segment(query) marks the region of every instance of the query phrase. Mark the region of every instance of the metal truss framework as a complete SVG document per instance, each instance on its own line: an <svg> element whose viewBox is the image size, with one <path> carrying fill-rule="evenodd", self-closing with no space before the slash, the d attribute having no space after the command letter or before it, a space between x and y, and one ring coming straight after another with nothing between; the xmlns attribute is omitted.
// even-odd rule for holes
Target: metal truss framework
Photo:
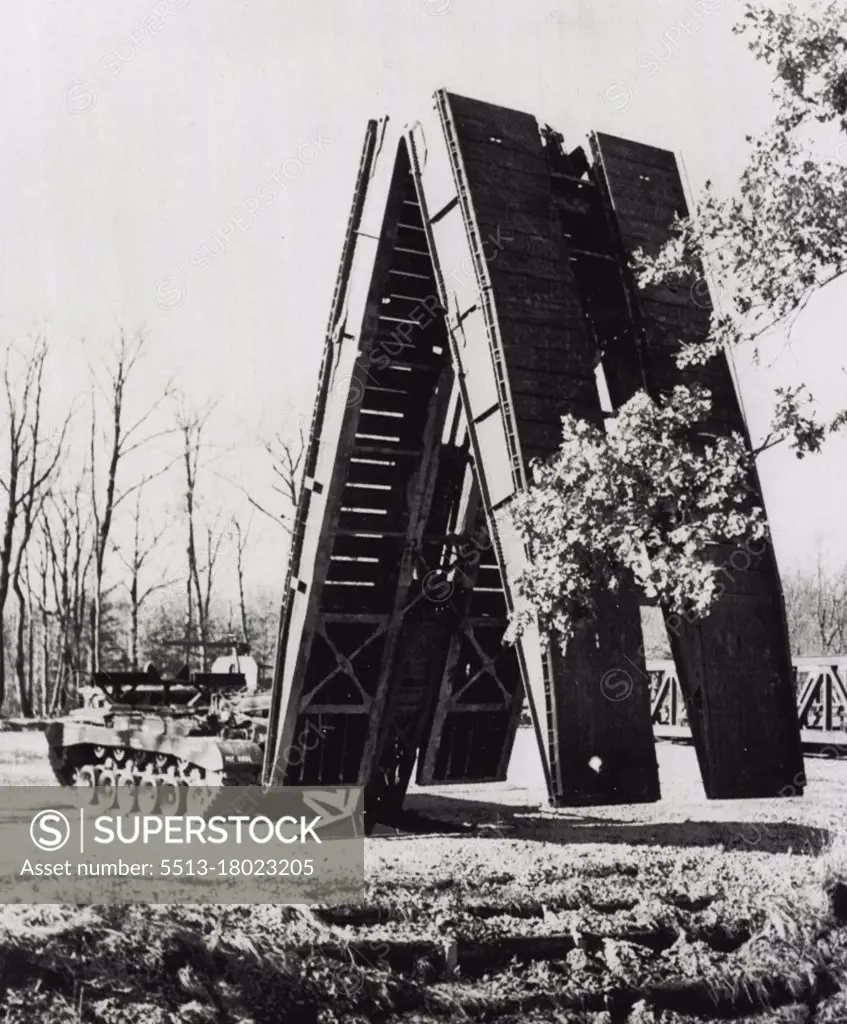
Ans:
<svg viewBox="0 0 847 1024"><path fill-rule="evenodd" d="M841 752L847 745L847 658L821 658L804 657L794 659L794 685L803 751L812 752L829 748L831 753ZM647 668L651 684L651 702L654 733L657 737L673 739L689 739L691 734L683 693L674 662L670 660L648 661Z"/></svg>
<svg viewBox="0 0 847 1024"><path fill-rule="evenodd" d="M674 158L666 152L602 135L591 136L590 151L565 152L561 137L525 114L438 91L433 116L402 135L389 173L375 173L386 125L368 127L330 318L294 536L278 648L265 776L269 784L361 784L375 814L399 811L416 762L419 784L503 780L524 695L528 696L552 804L570 805L649 801L659 797L648 674L643 655L638 599L634 593L600 594L598 622L561 652L535 633L512 647L502 644L516 579L527 558L509 520L509 499L527 486L531 461L556 451L564 412L603 423L596 368L601 365L613 409L643 386L656 396L688 378L707 382L716 398L713 431L745 429L727 366L718 358L706 370L678 371L672 355L681 342L701 339L709 326L704 294L636 289L626 267L634 247L660 245L685 201ZM731 580L718 614L674 630L673 650L707 792L711 796L773 795L802 769L779 583L773 559L765 551ZM604 683L618 673L630 680L622 701Z"/></svg>

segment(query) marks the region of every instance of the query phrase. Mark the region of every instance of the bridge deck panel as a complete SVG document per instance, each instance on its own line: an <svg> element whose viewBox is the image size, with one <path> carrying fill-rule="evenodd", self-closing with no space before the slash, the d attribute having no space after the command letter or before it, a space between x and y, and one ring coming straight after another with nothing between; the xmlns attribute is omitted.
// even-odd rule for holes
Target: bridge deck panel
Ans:
<svg viewBox="0 0 847 1024"><path fill-rule="evenodd" d="M690 623L682 619L669 637L682 682L707 795L726 798L776 795L803 771L787 634L778 575L772 552L768 547L761 571L728 573L721 578L725 590L709 615ZM669 236L668 206L686 213L685 195L673 154L598 133L592 137L592 148L609 208L615 218L625 252L630 254L646 241L648 250L659 248ZM691 291L675 307L648 301L640 308L641 294L633 283L633 295L648 329L671 308L676 322L685 326L688 340L703 340L709 323ZM717 383L715 423L726 429L743 429L743 419L724 355L719 355L704 383ZM654 345L644 351L642 364L648 390L654 395L680 379L665 354L659 359ZM629 216L638 207L638 218Z"/></svg>

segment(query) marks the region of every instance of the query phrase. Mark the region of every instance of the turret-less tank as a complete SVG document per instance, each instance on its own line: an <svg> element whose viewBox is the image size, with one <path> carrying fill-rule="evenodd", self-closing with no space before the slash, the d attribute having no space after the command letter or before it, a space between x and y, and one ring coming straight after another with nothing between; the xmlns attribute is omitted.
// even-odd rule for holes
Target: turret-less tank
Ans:
<svg viewBox="0 0 847 1024"><path fill-rule="evenodd" d="M48 724L45 729L51 766L60 784L96 786L159 784L254 785L260 782L267 727L267 699L262 693L248 692L249 676L242 668L246 656L233 651L233 658L226 660L226 670L192 674L185 670L175 678L162 679L152 666L145 672L95 672L91 685L83 690L84 706Z"/></svg>

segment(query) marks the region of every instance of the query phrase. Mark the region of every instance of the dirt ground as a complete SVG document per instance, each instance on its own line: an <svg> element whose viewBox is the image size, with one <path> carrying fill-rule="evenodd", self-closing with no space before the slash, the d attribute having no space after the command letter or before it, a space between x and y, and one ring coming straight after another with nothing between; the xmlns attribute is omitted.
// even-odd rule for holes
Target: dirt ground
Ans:
<svg viewBox="0 0 847 1024"><path fill-rule="evenodd" d="M55 785L56 781L47 759L47 745L43 733L34 730L22 732L0 732L0 786L14 785Z"/></svg>
<svg viewBox="0 0 847 1024"><path fill-rule="evenodd" d="M550 1021L596 1024L696 1024L732 1018L757 1024L847 1024L847 906L833 911L831 880L841 881L847 894L847 759L807 758L808 789L803 797L749 801L706 801L691 747L664 743L657 746L663 797L657 804L553 810L547 806L533 734L520 732L508 780L500 785L411 789L406 806L419 815L415 833L381 829L365 842L366 894L365 905L321 908L249 907L0 907L0 994L8 1022L123 1024L138 1020L170 1024L382 1021L389 1024ZM0 733L0 785L38 785L52 782L40 733Z"/></svg>
<svg viewBox="0 0 847 1024"><path fill-rule="evenodd" d="M532 730L522 729L518 734L507 781L499 784L426 787L411 786L406 809L454 829L454 846L463 847L462 836L470 830L475 837L581 846L591 845L664 846L677 849L714 846L753 853L816 853L847 838L847 758L806 757L808 785L803 796L764 800L709 801L705 797L692 747L683 744L659 743L657 749L663 798L654 804L552 809L547 806L541 767ZM55 782L48 763L44 735L36 732L0 733L0 785L51 785ZM386 860L424 860L445 846L445 838L436 843L426 826L421 834L398 834L380 827L366 847L366 863L379 863L382 871Z"/></svg>
<svg viewBox="0 0 847 1024"><path fill-rule="evenodd" d="M662 799L655 804L591 808L590 818L663 823L749 821L778 818L787 822L839 829L847 824L847 754L839 758L806 757L808 784L804 797L769 800L708 801L705 797L693 750L689 745L661 742L657 746L662 793ZM506 782L497 784L426 787L411 786L406 806L427 814L443 808L452 816L452 808L468 803L483 805L478 813L487 818L486 805L520 808L539 808L547 804L541 765L532 729L521 729L518 733ZM41 731L0 732L0 785L52 785L55 781L47 760L46 742ZM565 821L583 818L582 812L563 810L549 811L550 818Z"/></svg>

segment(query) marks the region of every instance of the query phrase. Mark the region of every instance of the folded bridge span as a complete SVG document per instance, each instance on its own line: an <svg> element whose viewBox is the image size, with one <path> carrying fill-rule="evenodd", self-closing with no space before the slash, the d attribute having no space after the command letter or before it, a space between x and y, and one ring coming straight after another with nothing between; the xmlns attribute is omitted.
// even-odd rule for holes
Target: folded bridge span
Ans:
<svg viewBox="0 0 847 1024"><path fill-rule="evenodd" d="M378 814L399 811L415 765L419 784L504 780L522 704L528 698L552 804L567 805L652 801L660 797L637 594L603 594L597 623L562 651L535 634L512 646L503 644L514 582L527 557L509 522L509 501L528 481L530 463L556 451L564 412L602 423L598 365L613 408L643 387L656 397L681 382L701 381L714 393L712 432L746 431L726 360L680 371L673 358L678 345L704 339L710 322L706 288L637 288L628 269L628 256L639 247L656 249L666 238L674 213L686 213L684 193L672 153L598 133L568 154L561 136L526 114L438 91L432 115L393 140L385 122L371 122L367 130L328 324L282 611L265 772L266 783L296 785L363 784L369 809ZM726 582L724 596L707 619L673 622L671 645L707 795L725 798L773 795L802 783L802 761L780 584L770 548L762 544ZM617 701L603 680L626 678L626 698ZM726 562L734 548L717 544L711 556Z"/></svg>

